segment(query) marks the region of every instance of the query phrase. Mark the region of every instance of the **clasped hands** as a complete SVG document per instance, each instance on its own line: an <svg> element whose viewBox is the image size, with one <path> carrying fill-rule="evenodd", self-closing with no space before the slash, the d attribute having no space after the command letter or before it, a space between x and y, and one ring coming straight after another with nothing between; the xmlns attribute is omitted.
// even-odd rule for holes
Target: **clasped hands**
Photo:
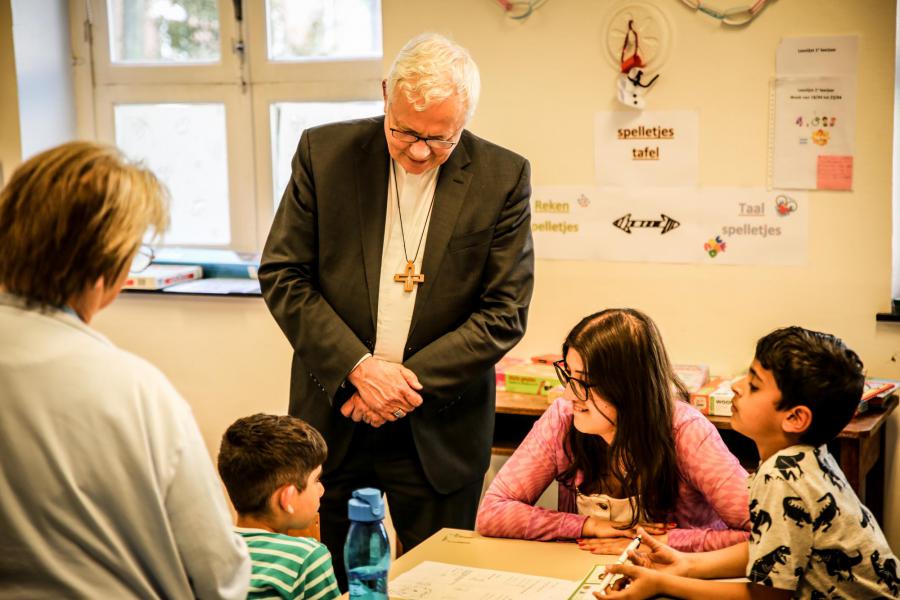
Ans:
<svg viewBox="0 0 900 600"><path fill-rule="evenodd" d="M414 372L400 364L389 362L373 356L365 359L349 374L348 379L357 389L354 393L340 409L342 415L357 422L362 421L374 427L379 427L389 421L394 421L405 416L422 404L423 400L418 392L423 388Z"/></svg>
<svg viewBox="0 0 900 600"><path fill-rule="evenodd" d="M595 517L588 517L582 528L582 536L576 540L580 549L597 554L620 554L638 534L638 527L647 533L657 536L657 539L666 543L668 531L674 528L676 524L656 523L643 523L635 527L626 527L627 523L619 523Z"/></svg>

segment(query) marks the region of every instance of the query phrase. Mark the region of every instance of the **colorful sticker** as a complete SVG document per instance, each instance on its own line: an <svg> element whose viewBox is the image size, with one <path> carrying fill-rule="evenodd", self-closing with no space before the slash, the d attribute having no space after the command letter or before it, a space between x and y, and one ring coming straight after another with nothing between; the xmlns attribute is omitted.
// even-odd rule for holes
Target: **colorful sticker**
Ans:
<svg viewBox="0 0 900 600"><path fill-rule="evenodd" d="M721 237L717 235L709 240L704 245L704 250L708 253L711 258L715 258L720 253L724 252L726 249L726 242L723 241Z"/></svg>
<svg viewBox="0 0 900 600"><path fill-rule="evenodd" d="M823 146L827 145L830 137L830 134L822 129L817 129L812 135L812 142L818 145Z"/></svg>
<svg viewBox="0 0 900 600"><path fill-rule="evenodd" d="M777 216L785 217L796 211L798 207L797 202L792 198L783 194L777 196L775 200Z"/></svg>

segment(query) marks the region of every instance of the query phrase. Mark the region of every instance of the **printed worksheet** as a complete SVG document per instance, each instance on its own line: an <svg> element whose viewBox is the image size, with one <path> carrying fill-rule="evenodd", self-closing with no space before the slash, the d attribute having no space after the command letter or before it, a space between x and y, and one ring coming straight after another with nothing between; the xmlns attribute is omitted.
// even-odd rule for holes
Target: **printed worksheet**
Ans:
<svg viewBox="0 0 900 600"><path fill-rule="evenodd" d="M594 592L602 591L601 583L605 574L606 565L596 565L567 600L594 600ZM616 579L621 578L621 575L617 575ZM610 583L611 586L615 580L612 580Z"/></svg>
<svg viewBox="0 0 900 600"><path fill-rule="evenodd" d="M504 571L476 568L430 561L425 561L388 583L390 597L415 600L566 600L579 582Z"/></svg>

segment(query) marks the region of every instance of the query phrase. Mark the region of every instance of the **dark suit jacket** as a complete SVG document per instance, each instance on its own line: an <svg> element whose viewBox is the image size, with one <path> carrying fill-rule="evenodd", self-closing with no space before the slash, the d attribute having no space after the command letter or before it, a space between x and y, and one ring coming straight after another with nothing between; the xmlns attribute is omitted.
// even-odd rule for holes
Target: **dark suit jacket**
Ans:
<svg viewBox="0 0 900 600"><path fill-rule="evenodd" d="M530 227L530 166L524 158L464 131L450 158L441 166L422 264L425 282L418 290L403 362L423 383L423 405L409 415L413 437L427 476L438 492L448 493L482 477L489 463L495 413L495 378L493 366L523 335L533 286L533 248ZM346 378L359 359L375 347L376 320L390 162L381 117L326 125L303 131L293 163L293 173L278 209L263 254L259 274L263 296L294 350L289 412L309 422L323 434L330 448L325 473L340 466L355 427L368 427L340 415L339 408L354 390Z"/></svg>

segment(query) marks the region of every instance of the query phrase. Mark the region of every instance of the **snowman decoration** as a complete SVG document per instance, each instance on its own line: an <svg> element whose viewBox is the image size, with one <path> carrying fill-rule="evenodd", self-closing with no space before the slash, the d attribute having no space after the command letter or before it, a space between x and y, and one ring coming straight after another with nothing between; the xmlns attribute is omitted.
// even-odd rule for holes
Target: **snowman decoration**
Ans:
<svg viewBox="0 0 900 600"><path fill-rule="evenodd" d="M649 81L645 81L646 77L645 65L639 53L639 41L638 34L633 27L633 20L629 20L628 26L620 57L620 72L617 76L616 97L619 102L631 108L642 110L647 106L644 94L658 79L659 74L654 75ZM630 45L634 47L630 56L625 58Z"/></svg>

